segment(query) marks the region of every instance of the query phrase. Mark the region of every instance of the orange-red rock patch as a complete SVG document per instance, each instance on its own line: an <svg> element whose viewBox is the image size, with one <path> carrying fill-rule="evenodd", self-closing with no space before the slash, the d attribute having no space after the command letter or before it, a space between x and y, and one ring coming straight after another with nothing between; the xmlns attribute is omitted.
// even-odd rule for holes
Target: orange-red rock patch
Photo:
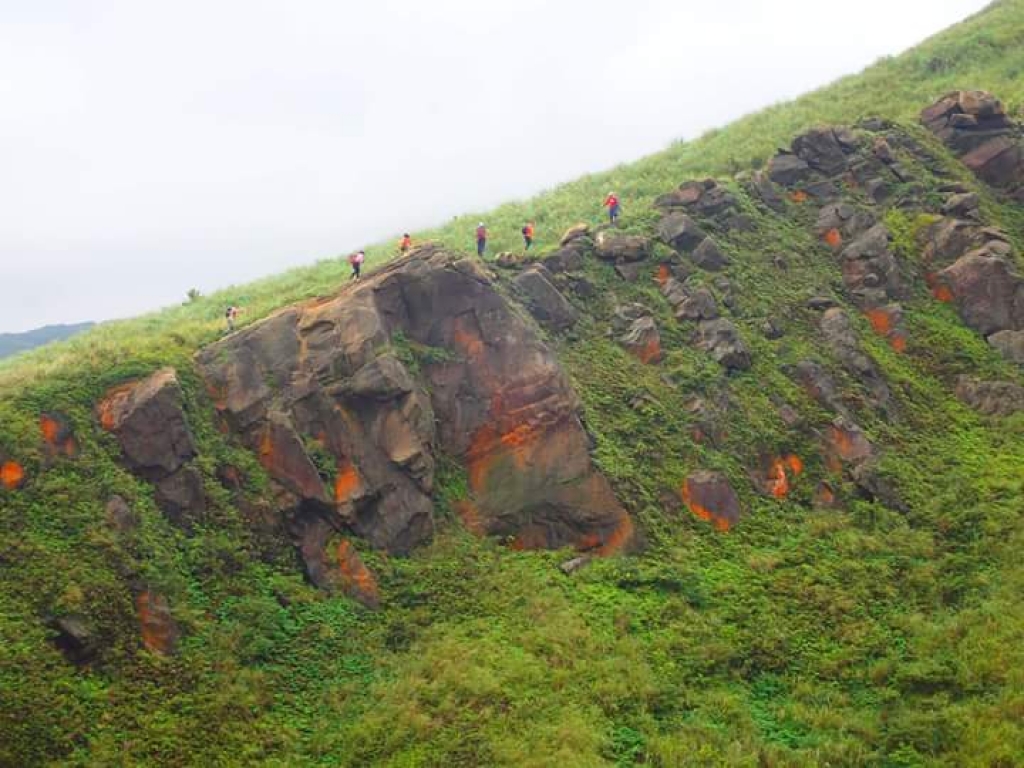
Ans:
<svg viewBox="0 0 1024 768"><path fill-rule="evenodd" d="M335 500L339 503L345 503L358 496L362 489L362 482L354 465L349 461L339 462L337 475L334 486Z"/></svg>
<svg viewBox="0 0 1024 768"><path fill-rule="evenodd" d="M951 289L947 285L938 284L932 290L933 297L944 303L950 303L954 301L954 295Z"/></svg>
<svg viewBox="0 0 1024 768"><path fill-rule="evenodd" d="M688 509L696 516L711 523L718 531L726 532L740 519L739 504L735 493L724 477L710 472L698 472L686 479L681 490L681 496Z"/></svg>
<svg viewBox="0 0 1024 768"><path fill-rule="evenodd" d="M807 201L808 195L806 191L802 190L794 190L790 195L790 200L795 203L803 203Z"/></svg>
<svg viewBox="0 0 1024 768"><path fill-rule="evenodd" d="M77 456L79 452L79 446L66 420L59 416L44 413L40 417L40 429L47 452L51 455L63 455L70 458Z"/></svg>
<svg viewBox="0 0 1024 768"><path fill-rule="evenodd" d="M823 236L824 241L831 247L835 249L840 247L842 245L843 239L841 234L837 228L831 228Z"/></svg>
<svg viewBox="0 0 1024 768"><path fill-rule="evenodd" d="M783 457L771 459L768 465L764 486L767 493L777 499L782 499L788 496L792 486L792 480L803 472L803 461L793 453Z"/></svg>
<svg viewBox="0 0 1024 768"><path fill-rule="evenodd" d="M656 270L655 279L659 285L664 285L671 278L671 272L668 264L660 264Z"/></svg>
<svg viewBox="0 0 1024 768"><path fill-rule="evenodd" d="M339 544L336 552L341 587L345 593L369 607L374 608L378 606L380 602L379 585L374 575L364 563L351 543L344 539Z"/></svg>
<svg viewBox="0 0 1024 768"><path fill-rule="evenodd" d="M136 606L143 645L149 650L156 653L165 654L173 652L179 635L179 631L176 623L171 615L167 599L161 595L148 591L143 591L136 596Z"/></svg>
<svg viewBox="0 0 1024 768"><path fill-rule="evenodd" d="M12 461L6 461L0 465L0 484L9 490L14 490L20 487L24 481L25 475L24 469L19 463Z"/></svg>

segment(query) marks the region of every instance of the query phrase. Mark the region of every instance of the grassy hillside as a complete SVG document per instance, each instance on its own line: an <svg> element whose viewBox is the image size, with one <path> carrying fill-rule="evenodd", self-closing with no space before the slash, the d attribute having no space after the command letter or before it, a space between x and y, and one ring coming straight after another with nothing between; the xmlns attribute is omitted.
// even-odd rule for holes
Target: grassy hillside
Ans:
<svg viewBox="0 0 1024 768"><path fill-rule="evenodd" d="M595 766L1017 765L1024 750L1024 526L1024 414L996 421L979 416L952 396L951 381L963 371L1020 382L1023 378L919 283L905 304L910 345L899 355L858 316L859 339L893 389L896 417L858 405L857 420L884 453L880 470L906 504L903 513L837 482L842 510L814 510L810 498L829 470L814 441L779 416L785 404L806 424L819 427L831 418L784 371L808 356L835 371L856 401L861 392L819 342L814 316L803 306L808 292L842 293L835 259L812 233L816 208L790 204L782 217L757 208L731 176L762 161L804 127L877 115L898 121L938 159L947 175L979 190L986 217L1024 247L1024 210L983 190L939 144L913 125L920 109L948 89L971 86L996 92L1020 115L1024 99L1024 0L1003 1L908 53L796 101L758 113L701 139L485 214L497 249L516 247L521 220L534 218L543 246L576 221L598 221L602 194L612 187L624 198L626 230L649 231L654 198L690 178L716 175L729 185L757 227L723 241L755 367L732 377L693 347L654 284L621 282L607 263L589 262L585 275L599 290L574 332L551 340L580 394L600 465L647 538L643 555L597 561L570 578L557 569L568 553L520 553L465 533L451 509L467 484L459 467L443 466L438 481L437 541L406 559L363 552L381 582L384 606L373 613L344 598L327 598L304 582L290 547L253 531L252 510L266 494L267 479L252 455L216 429L213 408L191 366L195 350L221 333L223 306L238 302L248 323L286 303L333 290L348 271L333 259L143 318L99 327L73 340L0 364L0 454L22 458L30 479L17 493L0 490L0 764ZM153 503L152 490L120 467L111 438L94 426L93 404L109 387L167 364L179 369L213 507L208 521L189 535L168 523ZM679 507L682 478L698 467L718 469L732 480L749 515L725 536ZM128 584L143 583L168 595L184 636L178 656L164 657L141 650ZM607 336L613 305L636 300L655 308L667 359L658 366L642 365ZM51 644L47 620L70 613L88 617L104 650L91 666L79 671ZM762 452L797 452L807 468L785 501L757 494L746 475ZM39 413L55 408L77 426L80 458L48 460L39 451ZM919 258L922 218L895 208L884 215L908 264ZM697 439L689 399L728 400L714 441ZM131 502L142 522L123 537L105 525L104 502L115 492ZM417 236L467 248L479 213ZM213 475L225 463L242 469L248 506L236 505ZM784 317L787 334L770 342L753 329L769 313ZM940 181L915 166L928 196ZM371 261L387 259L391 244L370 250ZM773 268L774 253L787 254L790 270Z"/></svg>

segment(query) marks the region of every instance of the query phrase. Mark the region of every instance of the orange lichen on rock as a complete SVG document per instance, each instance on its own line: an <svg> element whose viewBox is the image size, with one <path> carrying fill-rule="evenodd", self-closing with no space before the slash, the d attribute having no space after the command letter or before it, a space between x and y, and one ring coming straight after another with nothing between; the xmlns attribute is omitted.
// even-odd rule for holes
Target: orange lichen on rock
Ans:
<svg viewBox="0 0 1024 768"><path fill-rule="evenodd" d="M898 353L905 353L907 346L907 339L905 335L899 333L895 333L889 337L889 342L892 349Z"/></svg>
<svg viewBox="0 0 1024 768"><path fill-rule="evenodd" d="M826 464L831 471L836 472L841 471L844 462L860 462L871 457L873 453L873 448L871 444L859 428L838 421L830 425L825 435L826 459Z"/></svg>
<svg viewBox="0 0 1024 768"><path fill-rule="evenodd" d="M79 446L74 436L71 432L70 424L62 417L45 413L40 416L40 429L48 454L52 456L58 454L71 458L77 456L79 451Z"/></svg>
<svg viewBox="0 0 1024 768"><path fill-rule="evenodd" d="M628 514L624 514L620 520L618 525L597 549L598 554L604 556L610 555L619 552L628 544L632 541L635 531L632 519Z"/></svg>
<svg viewBox="0 0 1024 768"><path fill-rule="evenodd" d="M173 652L178 638L179 631L176 623L171 615L168 603L165 597L149 591L143 591L136 596L136 604L143 645L149 650L156 653L165 654Z"/></svg>
<svg viewBox="0 0 1024 768"><path fill-rule="evenodd" d="M803 462L799 457L793 454L789 455L771 460L766 475L764 487L768 494L778 499L786 498L791 489L791 477L795 477L803 472Z"/></svg>
<svg viewBox="0 0 1024 768"><path fill-rule="evenodd" d="M660 264L657 269L655 276L656 282L660 285L664 285L671 278L671 272L668 264Z"/></svg>
<svg viewBox="0 0 1024 768"><path fill-rule="evenodd" d="M15 490L21 486L25 477L25 473L22 467L19 463L12 461L6 461L0 465L0 484L9 490Z"/></svg>
<svg viewBox="0 0 1024 768"><path fill-rule="evenodd" d="M954 295L951 289L947 286L943 284L939 284L932 288L932 293L934 297L941 302L946 303L950 303L954 301Z"/></svg>
<svg viewBox="0 0 1024 768"><path fill-rule="evenodd" d="M813 499L813 504L816 508L825 509L835 508L837 505L837 497L835 492L831 486L825 482L820 482L816 488Z"/></svg>
<svg viewBox="0 0 1024 768"><path fill-rule="evenodd" d="M837 228L831 228L823 236L824 241L832 248L838 248L842 245L843 239L841 234Z"/></svg>
<svg viewBox="0 0 1024 768"><path fill-rule="evenodd" d="M117 427L119 414L121 407L128 399L139 382L130 382L115 387L107 392L104 398L97 403L96 409L101 427L107 431L112 431Z"/></svg>
<svg viewBox="0 0 1024 768"><path fill-rule="evenodd" d="M465 314L455 318L453 325L453 343L471 360L477 359L484 353L484 343L478 330L465 319Z"/></svg>
<svg viewBox="0 0 1024 768"><path fill-rule="evenodd" d="M362 489L362 482L355 467L351 462L346 460L339 463L334 487L335 501L339 503L345 503L349 501L360 493Z"/></svg>
<svg viewBox="0 0 1024 768"><path fill-rule="evenodd" d="M803 203L807 201L808 195L806 191L802 190L795 190L790 194L790 198L792 202L797 203Z"/></svg>
<svg viewBox="0 0 1024 768"><path fill-rule="evenodd" d="M338 544L337 553L338 572L341 588L345 593L367 606L373 608L379 607L380 595L378 583L374 575L363 562L358 553L348 540L344 539Z"/></svg>
<svg viewBox="0 0 1024 768"><path fill-rule="evenodd" d="M662 350L659 339L657 337L648 339L643 346L633 352L639 360L645 364L650 364L658 362L662 359Z"/></svg>
<svg viewBox="0 0 1024 768"><path fill-rule="evenodd" d="M892 329L892 315L883 308L874 308L866 310L866 315L874 331L880 335L888 335Z"/></svg>
<svg viewBox="0 0 1024 768"><path fill-rule="evenodd" d="M739 519L739 505L735 493L724 477L712 472L698 472L686 479L681 490L681 496L688 509L696 516L711 523L718 531L727 532Z"/></svg>

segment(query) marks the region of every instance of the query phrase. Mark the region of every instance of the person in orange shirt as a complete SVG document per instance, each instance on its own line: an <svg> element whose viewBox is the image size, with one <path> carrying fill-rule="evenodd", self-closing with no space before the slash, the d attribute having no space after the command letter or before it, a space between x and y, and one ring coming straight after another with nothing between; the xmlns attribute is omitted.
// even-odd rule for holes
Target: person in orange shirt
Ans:
<svg viewBox="0 0 1024 768"><path fill-rule="evenodd" d="M525 250L529 250L533 242L534 234L534 224L531 222L527 222L523 227L521 231L524 240Z"/></svg>
<svg viewBox="0 0 1024 768"><path fill-rule="evenodd" d="M410 249L412 244L411 238L409 234L405 233L400 241L400 252L403 254L407 253Z"/></svg>
<svg viewBox="0 0 1024 768"><path fill-rule="evenodd" d="M615 225L620 213L620 203L618 198L613 192L609 192L605 200L603 205L608 208L609 220L611 224Z"/></svg>

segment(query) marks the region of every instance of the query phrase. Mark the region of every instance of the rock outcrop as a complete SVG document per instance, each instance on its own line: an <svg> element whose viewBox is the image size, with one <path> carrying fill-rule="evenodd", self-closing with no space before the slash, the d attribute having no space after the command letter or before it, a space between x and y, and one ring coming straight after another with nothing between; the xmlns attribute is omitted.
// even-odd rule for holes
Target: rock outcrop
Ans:
<svg viewBox="0 0 1024 768"><path fill-rule="evenodd" d="M354 533L378 548L401 554L431 537L434 464L442 453L465 464L471 496L459 508L466 525L477 533L512 537L517 547L571 546L608 552L621 546L631 537L632 525L604 477L591 465L588 437L578 417L579 402L554 356L497 289L479 262L425 246L331 297L288 308L205 349L198 355L198 368L227 427L256 452L278 487L278 500L314 583L356 585L370 604L376 599L350 548L331 544L337 535ZM529 269L515 282L540 318L560 328L570 317L542 270ZM646 255L647 245L609 233L598 245L616 259Z"/></svg>
<svg viewBox="0 0 1024 768"><path fill-rule="evenodd" d="M1001 102L992 94L982 91L953 91L921 112L921 121L956 153L967 167L981 179L994 186L1016 194L1024 190L1024 144L1021 127L1009 118Z"/></svg>
<svg viewBox="0 0 1024 768"><path fill-rule="evenodd" d="M682 498L688 509L696 516L713 524L718 531L727 531L741 519L741 509L738 497L726 477L720 473L703 470L694 473L686 478L681 491Z"/></svg>
<svg viewBox="0 0 1024 768"><path fill-rule="evenodd" d="M140 380L126 383L110 390L98 404L96 410L101 427L115 436L120 447L123 461L127 468L139 477L154 483L157 503L173 523L188 527L202 516L206 505L201 474L189 463L197 454L194 438L186 420L182 404L182 393L175 370L167 368Z"/></svg>

